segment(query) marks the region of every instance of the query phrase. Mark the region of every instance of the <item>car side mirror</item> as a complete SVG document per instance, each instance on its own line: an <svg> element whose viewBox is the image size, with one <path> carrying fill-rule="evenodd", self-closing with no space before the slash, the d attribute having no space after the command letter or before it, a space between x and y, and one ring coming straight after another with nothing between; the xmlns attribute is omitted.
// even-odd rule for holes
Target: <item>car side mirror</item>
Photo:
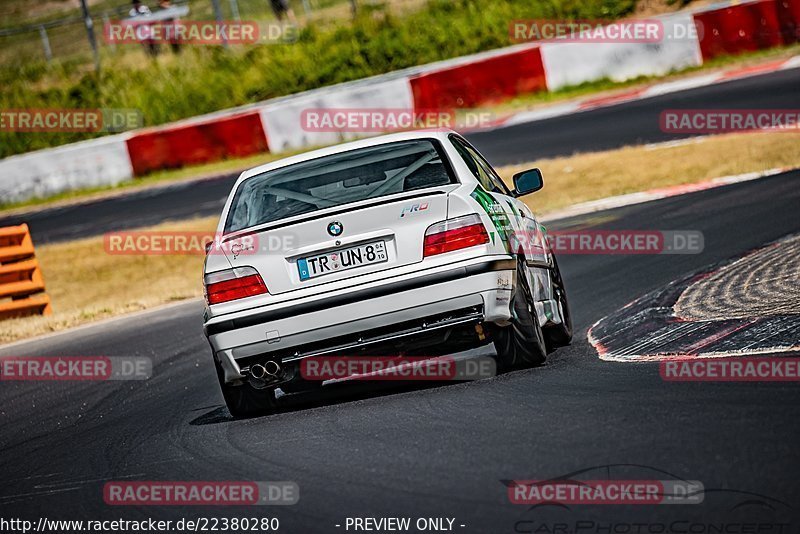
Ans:
<svg viewBox="0 0 800 534"><path fill-rule="evenodd" d="M518 173L513 176L514 192L513 191L515 197L523 196L540 190L543 186L543 178L541 170L537 168L535 168Z"/></svg>

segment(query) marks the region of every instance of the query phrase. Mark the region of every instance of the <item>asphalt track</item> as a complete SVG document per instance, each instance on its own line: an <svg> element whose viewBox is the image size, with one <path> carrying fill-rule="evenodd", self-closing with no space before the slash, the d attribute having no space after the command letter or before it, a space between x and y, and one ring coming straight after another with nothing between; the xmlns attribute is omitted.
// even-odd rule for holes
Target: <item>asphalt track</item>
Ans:
<svg viewBox="0 0 800 534"><path fill-rule="evenodd" d="M666 109L730 109L796 109L800 104L800 69L791 69L732 81L593 110L577 114L483 132L477 132L467 136L495 166L581 152L604 150L630 145L673 140L688 136L664 133L659 128L659 114ZM179 220L196 216L218 215L237 175L227 174L208 180L186 184L176 184L118 197L70 206L41 210L33 213L0 218L0 226L28 222L36 243L57 242L114 231L157 224L166 220Z"/></svg>
<svg viewBox="0 0 800 534"><path fill-rule="evenodd" d="M621 533L792 533L800 526L800 471L797 460L800 390L797 383L670 383L660 380L657 364L603 363L585 340L588 326L639 296L686 274L800 230L798 172L560 221L554 228L698 230L705 234L703 254L633 256L565 255L560 258L575 317L575 343L552 354L546 366L471 383L417 386L344 385L281 401L283 411L271 416L235 421L224 410L201 327L201 303L195 301L160 311L119 320L0 350L0 355L48 356L71 355L148 356L156 362L152 379L139 382L40 383L0 382L0 514L5 518L124 519L275 516L281 520L281 533L343 532L346 517L455 517L456 532ZM509 504L503 480L560 477L580 471L591 473L587 478L672 479L700 480L706 488L704 503L692 505L532 507ZM108 480L223 480L296 481L300 488L300 502L294 506L246 508L108 507L102 500L102 486ZM757 530L743 530L743 523L763 525Z"/></svg>

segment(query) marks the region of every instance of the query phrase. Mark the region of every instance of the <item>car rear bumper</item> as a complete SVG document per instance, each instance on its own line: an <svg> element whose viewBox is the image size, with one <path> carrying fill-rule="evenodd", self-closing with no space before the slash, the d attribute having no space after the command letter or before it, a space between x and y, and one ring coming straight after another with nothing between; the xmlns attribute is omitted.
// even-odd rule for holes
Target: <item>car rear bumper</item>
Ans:
<svg viewBox="0 0 800 534"><path fill-rule="evenodd" d="M509 305L517 263L507 255L473 260L403 276L334 294L319 296L254 310L230 318L223 316L209 321L203 328L224 371L227 382L243 378L248 361L257 356L276 357L285 363L343 348L331 340L356 339L352 342L356 346L429 332L433 328L443 328L471 323L490 322L506 325L510 317ZM314 351L304 351L304 347L314 347Z"/></svg>

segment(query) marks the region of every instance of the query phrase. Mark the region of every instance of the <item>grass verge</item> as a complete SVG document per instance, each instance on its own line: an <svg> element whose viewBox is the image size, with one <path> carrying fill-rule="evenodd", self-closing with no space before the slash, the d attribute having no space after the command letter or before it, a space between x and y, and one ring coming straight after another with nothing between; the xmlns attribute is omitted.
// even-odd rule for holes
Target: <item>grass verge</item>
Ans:
<svg viewBox="0 0 800 534"><path fill-rule="evenodd" d="M201 279L203 258L199 256L150 256L110 255L105 252L103 236L36 247L36 254L43 272L47 290L53 305L53 315L21 318L0 322L0 342L7 342L66 329L83 324L202 295ZM180 231L205 231L214 228L218 218L212 217L159 225L147 230Z"/></svg>
<svg viewBox="0 0 800 534"><path fill-rule="evenodd" d="M542 168L546 185L543 190L529 197L528 203L535 212L542 214L555 211L574 204L602 198L675 185L689 184L714 178L772 169L800 167L800 133L741 133L728 135L691 139L670 144L627 147L615 150L542 160L532 163L503 167L498 171L509 182L514 173L535 166Z"/></svg>
<svg viewBox="0 0 800 534"><path fill-rule="evenodd" d="M542 191L529 197L529 204L540 215L577 203L622 194L662 187L696 182L717 177L784 167L800 167L800 153L796 149L800 140L800 133L748 133L697 139L671 145L626 147L617 150L544 160L500 168L499 172L507 181L518 170L539 166L545 174L546 186ZM37 246L37 254L53 304L54 314L47 317L31 317L0 322L0 342L8 342L64 329L105 318L202 295L201 278L202 258L197 256L121 256L105 254L102 236L72 242ZM217 218L213 217L160 225L149 230L213 231Z"/></svg>

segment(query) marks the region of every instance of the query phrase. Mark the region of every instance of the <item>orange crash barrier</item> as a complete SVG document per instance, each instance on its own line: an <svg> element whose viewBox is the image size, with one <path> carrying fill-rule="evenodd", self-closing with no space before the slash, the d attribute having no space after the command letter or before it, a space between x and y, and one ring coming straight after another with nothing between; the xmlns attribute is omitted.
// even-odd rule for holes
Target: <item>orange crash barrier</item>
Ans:
<svg viewBox="0 0 800 534"><path fill-rule="evenodd" d="M16 226L0 228L0 320L36 314L49 316L52 312L49 296L44 294L45 288L41 270L36 259L32 240L27 224Z"/></svg>

